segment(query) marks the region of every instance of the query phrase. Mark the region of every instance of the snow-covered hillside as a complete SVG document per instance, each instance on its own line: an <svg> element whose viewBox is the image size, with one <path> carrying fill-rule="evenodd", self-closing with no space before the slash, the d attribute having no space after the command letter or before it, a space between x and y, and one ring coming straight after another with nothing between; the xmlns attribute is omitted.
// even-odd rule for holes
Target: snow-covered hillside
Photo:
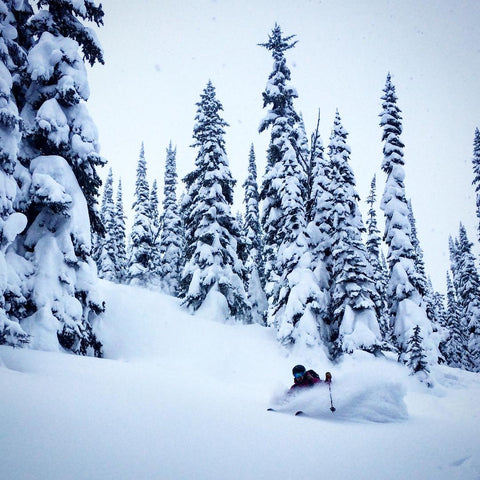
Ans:
<svg viewBox="0 0 480 480"><path fill-rule="evenodd" d="M480 478L480 403L480 375L438 366L433 373L434 388L429 389L410 376L394 359L376 359L358 352L333 365L319 351L286 352L275 339L276 332L256 325L226 325L215 320L214 308L207 308L193 317L182 310L177 299L138 288L100 282L100 287L107 301L107 310L96 331L104 344L105 360L0 346L0 479L5 480L68 480L291 479L472 480ZM332 396L337 411L331 414L328 389L320 387L282 407L284 414L265 411L278 400L291 383L291 367L300 362L322 374L328 369L333 373ZM301 406L311 416L295 417L290 413Z"/></svg>

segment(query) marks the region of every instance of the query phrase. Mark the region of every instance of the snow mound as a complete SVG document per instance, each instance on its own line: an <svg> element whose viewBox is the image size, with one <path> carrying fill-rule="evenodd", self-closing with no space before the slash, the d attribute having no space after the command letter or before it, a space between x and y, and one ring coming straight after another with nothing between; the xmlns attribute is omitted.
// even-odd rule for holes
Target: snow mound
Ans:
<svg viewBox="0 0 480 480"><path fill-rule="evenodd" d="M405 388L401 383L379 381L375 384L367 385L358 385L352 388L347 387L340 385L336 392L338 398L335 405L337 409L335 413L337 418L359 421L366 421L386 423L404 421L409 417L404 399L406 392Z"/></svg>
<svg viewBox="0 0 480 480"><path fill-rule="evenodd" d="M326 384L293 394L285 401L276 406L276 410L287 413L294 413L300 410L309 416L327 420L362 422L376 422L381 423L400 422L409 418L404 398L406 391L405 387L399 383L380 380L369 385L361 384L348 385L341 383L332 383L331 388L333 405L337 411L330 412L330 400L329 389Z"/></svg>
<svg viewBox="0 0 480 480"><path fill-rule="evenodd" d="M323 383L310 389L301 390L290 395L279 391L275 392L271 400L273 406L276 410L288 413L294 413L300 410L312 417L337 421L358 422L392 423L405 421L409 418L405 397L412 378L408 376L408 371L400 367L398 363L387 358L381 359L376 358L369 354L360 351L347 356L338 364L331 365L331 371L333 378L330 391L327 384ZM331 405L330 394L336 411L332 413L330 409Z"/></svg>

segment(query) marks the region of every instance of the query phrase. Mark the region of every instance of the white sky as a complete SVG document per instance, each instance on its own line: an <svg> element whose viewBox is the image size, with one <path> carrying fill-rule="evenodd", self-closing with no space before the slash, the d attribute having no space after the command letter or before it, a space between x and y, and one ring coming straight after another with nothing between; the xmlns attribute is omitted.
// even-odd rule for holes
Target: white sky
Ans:
<svg viewBox="0 0 480 480"><path fill-rule="evenodd" d="M321 132L325 146L328 142L335 111L339 109L352 151L351 162L362 201L367 197L372 175L377 172L377 196L383 193L385 177L380 168L382 157L381 129L378 125L382 93L387 73L391 72L403 114L407 195L412 201L427 268L436 289L445 292L445 272L448 267L448 234L457 235L460 220L466 225L472 241L477 239L473 177L471 163L475 127L480 126L480 1L476 0L251 0L135 0L102 0L106 25L97 31L105 53L106 66L98 65L89 71L90 91L89 110L98 127L102 153L113 170L115 181L121 176L124 190L124 204L127 215L132 204L136 167L140 145L144 140L149 180L156 178L162 191L166 147L171 139L177 146L177 165L180 179L193 168L196 151L190 147L197 101L208 80L212 80L224 109L224 118L230 124L225 139L232 174L237 180L235 211L241 209L250 143L255 144L260 182L263 174L265 153L270 133L257 134L259 122L266 113L261 96L273 63L270 53L256 44L265 42L276 21L286 35L297 34L298 45L287 53L287 61L292 73L292 84L300 94L294 105L304 115L308 136L315 126L317 113L321 108ZM384 227L383 215L380 211L379 226Z"/></svg>

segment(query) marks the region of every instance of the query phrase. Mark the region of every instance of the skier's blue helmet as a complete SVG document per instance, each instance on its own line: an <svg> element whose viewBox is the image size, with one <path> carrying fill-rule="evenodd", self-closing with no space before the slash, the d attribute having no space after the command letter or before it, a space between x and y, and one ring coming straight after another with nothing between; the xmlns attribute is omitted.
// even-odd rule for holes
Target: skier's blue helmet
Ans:
<svg viewBox="0 0 480 480"><path fill-rule="evenodd" d="M306 370L304 366L302 365L297 365L293 367L292 372L294 377L300 377L304 375Z"/></svg>

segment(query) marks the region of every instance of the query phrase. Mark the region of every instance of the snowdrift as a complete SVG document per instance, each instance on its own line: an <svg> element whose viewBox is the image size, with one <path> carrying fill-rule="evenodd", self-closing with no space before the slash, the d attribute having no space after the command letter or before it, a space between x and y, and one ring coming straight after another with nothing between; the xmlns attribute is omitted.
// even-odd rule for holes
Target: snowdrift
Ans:
<svg viewBox="0 0 480 480"><path fill-rule="evenodd" d="M330 421L371 422L387 423L405 421L408 417L407 407L404 400L406 389L401 383L388 381L382 378L374 381L360 381L356 375L343 375L331 385L332 400L335 411L330 411L330 398L328 385L324 384L307 390L281 397L273 397L272 406L277 411L293 414L298 411L302 411L309 417Z"/></svg>

